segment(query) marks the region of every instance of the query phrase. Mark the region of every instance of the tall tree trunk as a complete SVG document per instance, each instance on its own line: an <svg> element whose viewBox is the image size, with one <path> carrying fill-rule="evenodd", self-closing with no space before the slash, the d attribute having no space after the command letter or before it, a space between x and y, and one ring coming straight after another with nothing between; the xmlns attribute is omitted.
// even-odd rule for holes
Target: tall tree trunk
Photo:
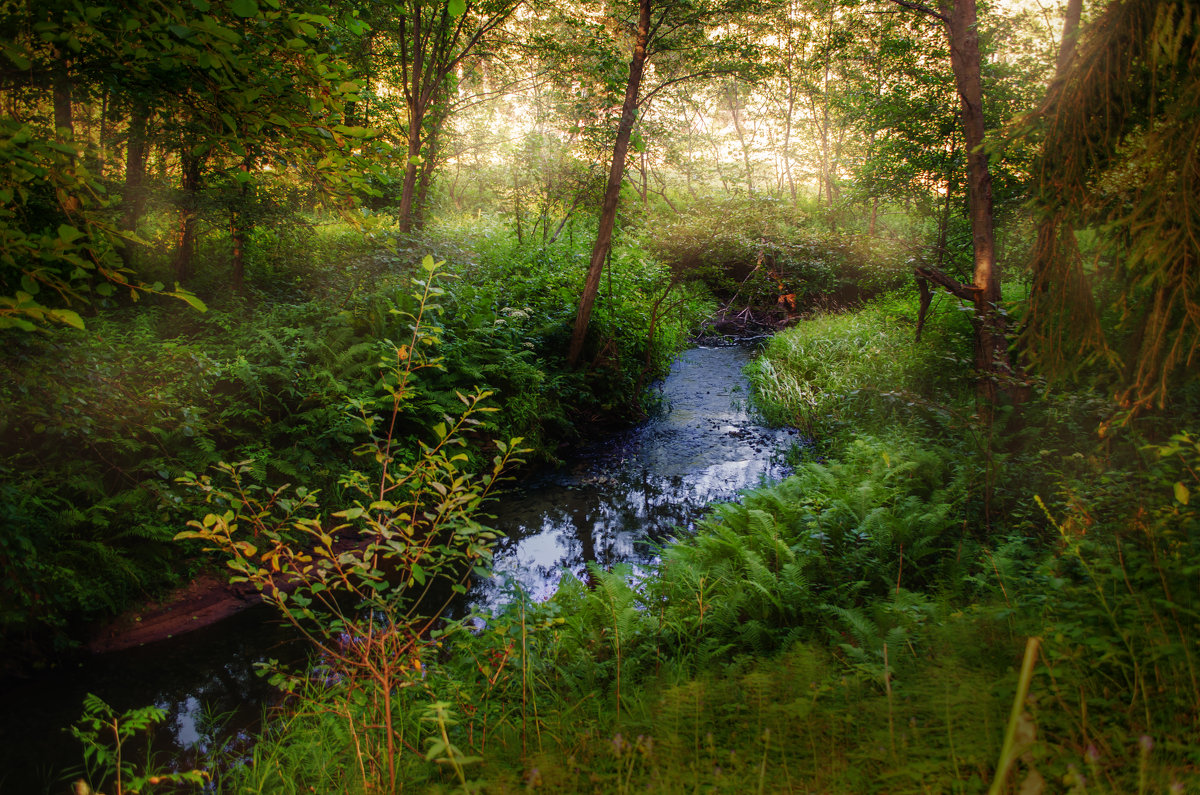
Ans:
<svg viewBox="0 0 1200 795"><path fill-rule="evenodd" d="M108 128L107 122L108 118L109 96L109 91L106 86L102 93L99 114L99 121L96 148L92 168L97 178L103 180L106 163Z"/></svg>
<svg viewBox="0 0 1200 795"><path fill-rule="evenodd" d="M1052 359L1061 363L1065 347L1080 347L1102 338L1095 302L1082 270L1075 231L1061 207L1051 210L1042 199L1043 213L1039 218L1032 258L1033 262L1029 302L1029 323L1024 331L1036 338L1040 336L1041 357L1052 351ZM1063 81L1073 59L1082 9L1082 0L1068 0L1054 76L1048 92L1047 103L1055 102L1063 87ZM1045 318L1070 317L1065 327L1047 326ZM1051 262L1067 261L1065 273L1049 266ZM1021 341L1024 347L1029 342L1028 338Z"/></svg>
<svg viewBox="0 0 1200 795"><path fill-rule="evenodd" d="M52 83L54 122L58 140L74 140L74 124L72 102L72 85L70 73L70 58L64 53L58 53L55 61Z"/></svg>
<svg viewBox="0 0 1200 795"><path fill-rule="evenodd" d="M943 272L947 248L948 230L956 187L955 182L956 169L954 161L956 150L957 138L951 137L951 149L947 160L946 191L942 214L939 220L936 254L936 267L939 273ZM920 299L915 336L915 341L919 343L931 304L932 298L928 278L918 269L916 276L920 294Z"/></svg>
<svg viewBox="0 0 1200 795"><path fill-rule="evenodd" d="M789 64L788 73L788 98L783 147L784 168L792 203L797 202L797 191L793 172L790 148L793 118L796 101L796 95L795 85L791 75L791 69Z"/></svg>
<svg viewBox="0 0 1200 795"><path fill-rule="evenodd" d="M636 115L637 103L646 58L651 16L650 0L639 0L639 19L634 50L630 65L628 81L599 221L599 227L590 262L584 289L581 296L567 358L568 366L574 367L580 358L606 258L610 250L628 147Z"/></svg>
<svg viewBox="0 0 1200 795"><path fill-rule="evenodd" d="M413 230L413 210L418 172L418 163L421 152L421 141L420 132L425 108L418 106L410 109L409 130L407 142L407 158L399 211L399 232L407 233Z"/></svg>
<svg viewBox="0 0 1200 795"><path fill-rule="evenodd" d="M196 242L196 225L198 214L198 197L204 157L191 154L190 147L181 152L181 196L173 267L176 281L183 282L191 276Z"/></svg>
<svg viewBox="0 0 1200 795"><path fill-rule="evenodd" d="M755 190L752 164L750 156L750 151L740 117L738 105L738 89L736 81L730 87L726 95L733 123L741 146L746 174L748 195L752 195Z"/></svg>
<svg viewBox="0 0 1200 795"><path fill-rule="evenodd" d="M1074 55L1075 47L1082 10L1082 0L1069 0L1065 11L1063 28L1059 51L1056 62L1055 80L1061 79L1065 73Z"/></svg>
<svg viewBox="0 0 1200 795"><path fill-rule="evenodd" d="M522 218L521 193L520 190L518 170L513 168L513 208L516 234L519 246L523 244Z"/></svg>
<svg viewBox="0 0 1200 795"><path fill-rule="evenodd" d="M978 375L977 389L985 412L989 412L1001 391L1015 401L1024 399L1025 388L1018 383L1007 349L1006 321L998 306L1001 297L999 273L996 264L992 192L987 153L983 149L985 130L982 102L981 63L977 25L976 0L940 0L936 11L914 0L892 0L897 4L940 19L944 24L950 46L951 64L961 105L960 113L968 164L967 182L974 257L973 281L970 285L963 284L936 268L919 268L918 275L933 281L961 299L970 301L974 305L975 347L975 364Z"/></svg>
<svg viewBox="0 0 1200 795"><path fill-rule="evenodd" d="M135 232L144 210L146 201L145 180L148 150L147 128L149 113L147 105L143 102L135 102L130 115L125 168L125 182L122 197L122 212L119 227L122 231ZM127 267L131 264L133 243L124 240L121 252L122 261Z"/></svg>
<svg viewBox="0 0 1200 795"><path fill-rule="evenodd" d="M244 289L245 271L245 256L250 227L248 220L248 212L251 195L249 179L239 183L238 194L231 215L230 233L232 246L231 281L235 290L240 292ZM252 169L253 159L248 153L239 165L239 170L248 177Z"/></svg>
<svg viewBox="0 0 1200 795"><path fill-rule="evenodd" d="M407 70L403 75L402 86L406 103L408 127L407 131L405 172L398 215L400 233L409 233L412 229L412 216L422 139L421 134L427 105L425 93L426 89L426 54L425 45L428 32L424 27L422 5L420 1L407 4L400 17L400 31L401 59Z"/></svg>
<svg viewBox="0 0 1200 795"><path fill-rule="evenodd" d="M1007 350L1006 323L997 306L1001 298L999 274L996 265L992 188L987 152L983 149L985 130L982 102L981 65L975 0L942 0L943 13L949 18L948 30L951 53L951 63L961 103L961 115L968 165L969 204L974 254L973 284L976 315L976 338L975 365L980 375L978 386L980 396L989 404L995 403L998 387L1009 393L1013 386L1010 381L1000 384L997 380L1011 375L1011 365Z"/></svg>
<svg viewBox="0 0 1200 795"><path fill-rule="evenodd" d="M416 187L416 193L411 211L412 217L412 228L418 230L424 228L428 215L428 194L439 153L439 134L445 117L440 117L437 122L427 140L425 146L425 155L422 161Z"/></svg>

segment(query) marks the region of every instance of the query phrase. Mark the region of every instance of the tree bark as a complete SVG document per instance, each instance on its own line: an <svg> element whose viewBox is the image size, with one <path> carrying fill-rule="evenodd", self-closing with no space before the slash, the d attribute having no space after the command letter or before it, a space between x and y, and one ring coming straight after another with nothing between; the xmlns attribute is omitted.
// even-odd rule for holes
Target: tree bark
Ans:
<svg viewBox="0 0 1200 795"><path fill-rule="evenodd" d="M439 140L441 128L445 120L443 116L438 119L431 132L425 144L425 154L420 170L415 191L415 197L411 210L411 228L417 230L424 229L428 214L428 191L431 185L433 173L439 157Z"/></svg>
<svg viewBox="0 0 1200 795"><path fill-rule="evenodd" d="M1024 330L1035 337L1048 334L1053 342L1043 337L1039 345L1044 364L1047 351L1055 362L1062 363L1064 344L1073 346L1101 337L1095 304L1081 269L1075 231L1062 207L1049 211L1043 198L1043 214L1039 219L1032 256L1029 308L1029 323ZM1057 102L1074 55L1082 9L1082 0L1068 0L1055 71L1048 91L1047 103ZM1068 330L1061 328L1047 328L1043 318L1056 316L1065 317L1069 315ZM1070 262L1065 273L1058 273L1049 263L1063 260ZM1027 349L1030 341L1027 337L1020 342ZM1046 186L1039 184L1037 189L1044 191Z"/></svg>
<svg viewBox="0 0 1200 795"><path fill-rule="evenodd" d="M72 101L72 85L70 73L70 59L64 54L59 54L56 58L52 82L53 105L54 121L58 140L74 140L74 125Z"/></svg>
<svg viewBox="0 0 1200 795"><path fill-rule="evenodd" d="M195 230L198 213L198 198L204 157L192 154L186 148L181 154L181 197L173 267L176 281L183 282L191 276L196 242Z"/></svg>
<svg viewBox="0 0 1200 795"><path fill-rule="evenodd" d="M144 210L146 201L145 178L148 149L147 127L149 115L148 106L143 102L135 102L130 115L125 168L125 182L122 197L122 215L120 221L120 230L128 232L135 232ZM121 251L122 262L127 266L131 265L133 243L124 241Z"/></svg>
<svg viewBox="0 0 1200 795"><path fill-rule="evenodd" d="M610 249L617 210L620 190L630 138L636 115L637 102L646 59L650 26L651 0L639 0L639 20L626 91L600 216L597 236L592 253L584 289L581 296L567 358L568 367L573 367L577 364L583 349L589 323L605 262Z"/></svg>
<svg viewBox="0 0 1200 795"><path fill-rule="evenodd" d="M746 175L748 195L753 195L755 191L752 165L749 146L746 140L746 136L740 119L739 110L738 84L732 81L726 92L726 96L732 119L742 152Z"/></svg>
<svg viewBox="0 0 1200 795"><path fill-rule="evenodd" d="M983 149L985 130L982 101L981 58L979 47L976 0L940 0L937 11L914 0L893 0L896 4L938 19L944 24L950 46L951 64L961 105L960 117L967 151L969 210L972 229L974 263L972 285L959 283L936 268L918 268L918 276L930 279L961 299L971 301L975 310L975 365L978 376L977 390L986 412L1001 392L1017 403L1024 398L1025 388L1018 383L1007 349L1006 321L998 306L1001 297L999 272L996 265L992 192L987 153Z"/></svg>
<svg viewBox="0 0 1200 795"><path fill-rule="evenodd" d="M245 269L245 254L249 236L250 226L247 217L251 198L249 180L240 183L237 197L231 213L230 232L232 246L231 281L235 290L240 292L244 289ZM252 155L247 154L239 165L239 171L249 176L253 163Z"/></svg>
<svg viewBox="0 0 1200 795"><path fill-rule="evenodd" d="M418 161L421 155L422 129L431 94L429 82L435 78L426 62L429 53L427 49L432 33L432 21L428 30L424 28L425 20L422 2L409 3L400 19L400 39L402 64L404 68L402 84L408 116L405 173L402 187L399 211L399 229L404 234L413 230L413 208L418 177Z"/></svg>
<svg viewBox="0 0 1200 795"><path fill-rule="evenodd" d="M943 13L949 17L948 31L952 65L961 105L961 117L967 154L970 217L972 229L974 260L973 278L976 331L975 364L979 375L978 392L987 404L994 404L999 389L1010 393L1012 386L1006 377L1012 375L1007 349L1006 324L997 307L1001 296L999 274L996 266L992 188L987 152L983 150L985 127L982 102L981 67L975 0L955 0L951 8L948 0L943 0ZM997 381L1003 378L1007 381L1002 384Z"/></svg>
<svg viewBox="0 0 1200 795"><path fill-rule="evenodd" d="M145 103L139 102L133 106L130 116L125 169L125 187L122 199L123 208L122 229L131 230L135 228L144 209L145 199L144 183L148 156L148 140L147 129L149 117L149 109Z"/></svg>
<svg viewBox="0 0 1200 795"><path fill-rule="evenodd" d="M1068 67L1074 55L1075 47L1082 10L1082 0L1069 0L1065 12L1063 29L1058 56L1056 61L1055 80L1061 79L1066 73Z"/></svg>

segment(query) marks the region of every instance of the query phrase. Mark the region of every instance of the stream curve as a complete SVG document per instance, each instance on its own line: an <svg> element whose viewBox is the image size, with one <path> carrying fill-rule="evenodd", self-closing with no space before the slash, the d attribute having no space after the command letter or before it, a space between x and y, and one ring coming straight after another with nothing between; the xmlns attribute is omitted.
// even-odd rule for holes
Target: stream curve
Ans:
<svg viewBox="0 0 1200 795"><path fill-rule="evenodd" d="M505 535L495 553L493 579L476 584L470 598L480 607L495 609L510 599L517 587L536 600L550 597L564 571L582 577L589 561L606 568L623 561L641 565L653 560L657 546L694 525L710 502L732 500L740 490L786 474L782 454L797 438L794 431L765 428L748 406L748 386L741 370L752 356L748 347L695 347L682 353L659 388L660 408L643 424L581 451L565 467L530 477L492 506L490 524ZM87 658L68 670L60 669L0 691L5 707L0 724L0 793L63 792L63 770L80 767L79 746L63 729L79 718L83 696L91 691L121 711L154 703L169 715L155 741L159 753L188 762L251 728L273 692L254 672L254 663L267 658L300 659L304 651L289 630L273 621L269 608L257 607L211 627L140 648Z"/></svg>

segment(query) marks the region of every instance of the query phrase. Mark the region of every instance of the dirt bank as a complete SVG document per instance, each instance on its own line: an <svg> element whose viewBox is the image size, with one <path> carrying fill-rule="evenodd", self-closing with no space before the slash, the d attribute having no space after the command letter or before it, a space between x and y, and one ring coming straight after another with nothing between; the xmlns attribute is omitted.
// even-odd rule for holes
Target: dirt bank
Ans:
<svg viewBox="0 0 1200 795"><path fill-rule="evenodd" d="M177 589L161 599L126 612L104 626L85 644L85 650L95 653L107 653L156 642L211 625L263 601L253 587L246 584L229 585L220 574L204 574L188 584Z"/></svg>

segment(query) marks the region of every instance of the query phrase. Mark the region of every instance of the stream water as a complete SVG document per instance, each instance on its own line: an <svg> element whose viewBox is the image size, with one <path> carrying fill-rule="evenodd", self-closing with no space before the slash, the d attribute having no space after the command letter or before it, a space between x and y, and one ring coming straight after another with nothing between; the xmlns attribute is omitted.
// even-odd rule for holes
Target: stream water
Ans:
<svg viewBox="0 0 1200 795"><path fill-rule="evenodd" d="M681 354L661 387L661 408L644 424L583 451L564 468L531 477L492 507L492 525L506 534L496 553L494 578L477 584L471 596L477 606L498 607L519 587L535 599L550 597L564 571L581 577L589 561L606 568L623 560L643 565L653 559L658 544L690 529L710 502L733 499L739 490L784 474L783 451L798 437L762 426L749 410L747 386L741 370L751 356L747 347L696 347ZM67 792L63 768L80 766L79 744L63 729L78 718L85 693L95 693L121 711L153 703L168 712L155 743L160 753L187 760L228 739L231 726L251 727L273 691L254 671L255 662L268 658L298 658L304 651L286 629L273 622L269 610L259 608L203 630L143 648L96 657L3 690L3 716L0 720L0 795Z"/></svg>

